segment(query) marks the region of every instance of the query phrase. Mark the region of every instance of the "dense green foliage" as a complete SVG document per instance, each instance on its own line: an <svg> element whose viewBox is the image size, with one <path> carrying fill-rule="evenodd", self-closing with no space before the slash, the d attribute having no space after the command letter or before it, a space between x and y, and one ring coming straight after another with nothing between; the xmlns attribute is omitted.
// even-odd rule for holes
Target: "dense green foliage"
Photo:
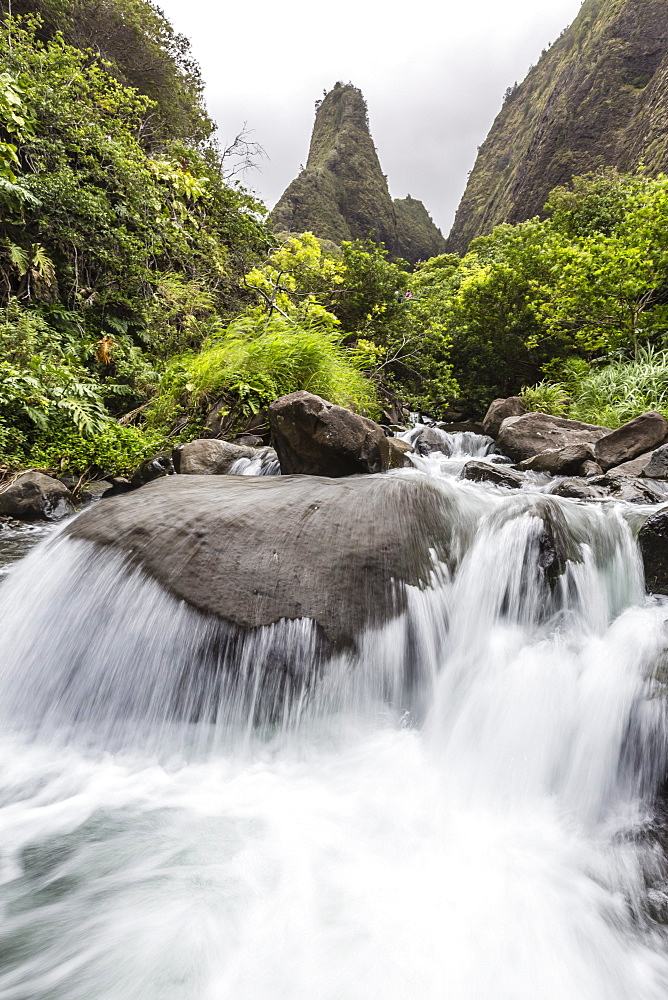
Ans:
<svg viewBox="0 0 668 1000"><path fill-rule="evenodd" d="M0 75L0 203L0 338L3 344L3 374L0 392L0 438L5 464L34 464L60 433L75 432L82 438L98 435L116 416L143 405L154 391L167 358L175 352L197 348L224 315L232 315L244 300L243 271L267 246L268 236L260 221L260 206L241 190L225 185L214 147L173 138L156 147L150 124L156 113L155 103L122 83L112 68L91 52L68 45L59 33L46 37L39 19L6 19L1 29L4 61Z"/></svg>
<svg viewBox="0 0 668 1000"><path fill-rule="evenodd" d="M411 268L371 240L343 240L337 247L308 233L279 240L263 226L263 208L241 188L227 184L202 103L199 77L186 48L148 0L99 0L99 24L76 0L42 0L39 17L4 19L0 92L0 464L5 468L38 467L80 476L130 472L140 461L179 440L206 434L214 415L218 432L231 436L244 430L275 397L303 388L373 417L393 403L440 415L447 410L480 415L493 397L522 391L529 406L614 426L648 408L668 410L668 178L603 172L582 177L550 194L546 219L501 226L473 243L464 258L443 254ZM126 54L107 37L119 17L130 32ZM137 75L140 63L151 69L143 83ZM79 47L90 38L97 51Z"/></svg>

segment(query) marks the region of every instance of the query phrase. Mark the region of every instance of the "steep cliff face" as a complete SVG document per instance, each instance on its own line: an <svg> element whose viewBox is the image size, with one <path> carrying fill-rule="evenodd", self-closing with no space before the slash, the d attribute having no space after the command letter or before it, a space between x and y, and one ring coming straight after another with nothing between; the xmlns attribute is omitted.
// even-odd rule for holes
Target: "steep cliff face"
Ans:
<svg viewBox="0 0 668 1000"><path fill-rule="evenodd" d="M664 0L586 0L574 22L544 55L516 90L508 94L503 107L480 151L448 240L448 251L463 252L474 237L486 233L501 222L518 222L540 213L551 189L568 181L572 176L606 166L632 171L642 160L653 173L668 168L668 2Z"/></svg>
<svg viewBox="0 0 668 1000"><path fill-rule="evenodd" d="M397 202L392 201L370 132L366 105L361 91L350 85L337 84L326 96L318 108L306 166L286 190L271 214L272 225L279 232L313 232L317 237L337 241L370 237L386 246L391 256L401 256L413 262L442 252L446 242L421 203L410 198Z"/></svg>
<svg viewBox="0 0 668 1000"><path fill-rule="evenodd" d="M435 225L423 203L419 200L415 199L409 195L404 199L394 199L394 205L397 222L397 235L399 247L399 256L414 263L419 260L424 260L445 252L446 242L440 231Z"/></svg>

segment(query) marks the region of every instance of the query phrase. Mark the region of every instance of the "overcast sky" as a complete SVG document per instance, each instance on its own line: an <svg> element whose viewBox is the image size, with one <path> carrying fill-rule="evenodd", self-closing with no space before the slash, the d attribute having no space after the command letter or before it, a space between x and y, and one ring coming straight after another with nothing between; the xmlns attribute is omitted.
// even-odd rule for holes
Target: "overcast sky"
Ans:
<svg viewBox="0 0 668 1000"><path fill-rule="evenodd" d="M446 236L477 152L499 110L506 87L522 79L543 50L576 16L582 0L416 0L393 12L388 5L361 0L342 0L320 5L309 0L256 0L252 3L213 0L157 0L177 30L189 37L206 81L208 106L226 142L246 123L269 157L244 180L271 208L307 158L315 101L338 80L358 85L367 100L372 133L394 198L409 194L422 200Z"/></svg>

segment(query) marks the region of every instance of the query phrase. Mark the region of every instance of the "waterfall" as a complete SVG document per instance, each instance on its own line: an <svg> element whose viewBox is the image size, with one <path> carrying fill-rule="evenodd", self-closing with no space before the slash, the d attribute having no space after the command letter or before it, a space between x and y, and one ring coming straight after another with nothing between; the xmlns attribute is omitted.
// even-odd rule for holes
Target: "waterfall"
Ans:
<svg viewBox="0 0 668 1000"><path fill-rule="evenodd" d="M425 456L426 468L389 474L430 477L447 496L455 527L452 562L434 561L429 586L409 586L404 610L393 621L365 632L354 648L324 651L311 621L285 621L243 633L180 603L122 554L55 532L11 568L0 589L0 1000L607 1000L666 1000L668 993L668 874L661 792L667 765L668 605L646 597L634 532L643 513L619 503L586 504L529 491L514 493L458 480L452 466L436 464L484 451L489 443L457 439L448 459Z"/></svg>

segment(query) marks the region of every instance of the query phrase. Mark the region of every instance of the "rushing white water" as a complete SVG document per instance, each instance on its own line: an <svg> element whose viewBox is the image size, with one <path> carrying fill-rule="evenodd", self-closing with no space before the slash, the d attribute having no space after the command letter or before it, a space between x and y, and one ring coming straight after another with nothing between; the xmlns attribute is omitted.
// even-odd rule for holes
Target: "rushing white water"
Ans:
<svg viewBox="0 0 668 1000"><path fill-rule="evenodd" d="M431 588L411 591L404 617L364 637L358 652L321 664L308 623L280 623L240 643L177 602L119 558L65 538L49 540L14 568L0 590L0 907L0 1000L665 1000L668 996L668 940L654 916L664 906L666 870L656 828L656 794L666 772L667 605L643 597L642 573L629 522L642 516L617 504L583 505L560 498L514 494L445 477L438 480L452 501L458 528L456 570L435 566ZM549 585L541 566L547 520L567 556ZM242 685L227 684L224 666L229 657L241 667ZM292 670L271 673L279 653Z"/></svg>

